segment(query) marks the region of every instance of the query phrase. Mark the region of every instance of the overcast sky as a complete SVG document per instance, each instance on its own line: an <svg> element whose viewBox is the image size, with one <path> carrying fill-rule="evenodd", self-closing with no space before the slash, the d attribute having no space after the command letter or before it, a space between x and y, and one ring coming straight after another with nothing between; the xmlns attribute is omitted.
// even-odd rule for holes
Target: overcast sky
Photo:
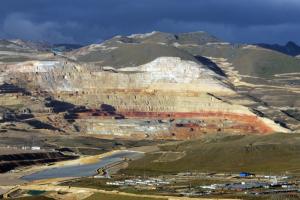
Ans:
<svg viewBox="0 0 300 200"><path fill-rule="evenodd" d="M19 38L28 40L43 41L47 41L53 43L79 43L83 44L102 41L116 35L125 35L135 33L141 33L150 32L154 30L168 32L181 32L204 31L208 32L224 40L232 42L251 43L267 42L268 43L285 43L290 40L300 43L300 0L0 0L0 38Z"/></svg>

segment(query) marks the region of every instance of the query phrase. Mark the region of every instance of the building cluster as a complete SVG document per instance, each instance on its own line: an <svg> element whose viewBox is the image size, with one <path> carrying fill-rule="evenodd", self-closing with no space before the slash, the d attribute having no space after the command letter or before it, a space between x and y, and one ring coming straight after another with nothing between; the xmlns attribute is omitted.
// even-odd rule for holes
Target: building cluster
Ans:
<svg viewBox="0 0 300 200"><path fill-rule="evenodd" d="M112 186L158 186L171 184L169 183L171 182L156 178L151 178L149 179L129 179L121 181L108 182L105 184Z"/></svg>
<svg viewBox="0 0 300 200"><path fill-rule="evenodd" d="M287 193L300 193L300 181L297 177L287 176L256 175L248 172L234 173L236 174L228 173L207 173L188 172L180 173L174 175L169 175L153 178L153 177L130 179L116 181L106 182L107 185L121 187L130 187L147 189L151 190L156 189L161 192L174 193L181 196L197 197L198 196L210 196L226 194L255 195L265 195ZM190 183L194 180L209 180L215 182L214 184L208 185L197 184L197 185ZM179 183L174 185L173 183Z"/></svg>
<svg viewBox="0 0 300 200"><path fill-rule="evenodd" d="M176 192L183 196L188 196L192 197L201 196L213 195L230 194L238 194L261 195L278 194L289 193L300 193L300 183L283 182L279 182L275 184L273 183L254 181L250 181L248 182L239 182L219 184L215 184L199 186L177 190Z"/></svg>
<svg viewBox="0 0 300 200"><path fill-rule="evenodd" d="M43 149L39 146L14 146L8 145L6 146L0 146L0 148L4 148L14 150L25 150L23 151L27 150L36 151L45 150Z"/></svg>
<svg viewBox="0 0 300 200"><path fill-rule="evenodd" d="M291 183L285 182L272 183L255 181L250 181L248 182L241 182L222 184L214 184L205 186L201 186L199 187L203 189L218 190L229 190L240 191L253 189L260 188L268 189L273 188L284 188L284 189L288 188L288 189L296 187L296 185Z"/></svg>
<svg viewBox="0 0 300 200"><path fill-rule="evenodd" d="M240 173L238 178L242 179L242 181L231 181L227 183L218 184L204 185L197 187L191 189L183 192L182 195L189 196L197 196L213 194L230 193L244 193L254 195L272 194L283 193L289 193L293 192L296 193L300 193L300 181L292 180L292 177L282 176L271 176L259 175L257 176L253 174L242 172L244 173Z"/></svg>

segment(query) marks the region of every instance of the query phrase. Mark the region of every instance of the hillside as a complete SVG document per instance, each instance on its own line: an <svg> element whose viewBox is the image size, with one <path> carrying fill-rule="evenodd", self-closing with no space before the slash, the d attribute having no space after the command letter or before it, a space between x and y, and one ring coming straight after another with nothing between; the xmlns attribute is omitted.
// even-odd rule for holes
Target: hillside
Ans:
<svg viewBox="0 0 300 200"><path fill-rule="evenodd" d="M296 56L300 55L300 46L299 46L295 43L291 41L290 41L285 44L287 45L271 44L267 44L261 43L263 44L257 44L257 45L267 49L270 49L276 51L292 56Z"/></svg>
<svg viewBox="0 0 300 200"><path fill-rule="evenodd" d="M237 173L241 171L248 171L263 174L276 173L299 174L300 171L298 163L300 162L298 155L300 151L299 140L299 134L276 134L265 136L240 136L216 135L206 136L199 140L184 142L179 144L167 145L161 145L159 151L153 153L149 153L142 159L132 162L128 168L122 172L124 173L140 175L144 173L151 174L158 174L175 173L189 171L212 172L226 172Z"/></svg>
<svg viewBox="0 0 300 200"><path fill-rule="evenodd" d="M237 45L226 43L204 32L174 34L157 32L125 36L117 36L100 44L93 44L56 55L51 52L32 48L9 41L2 41L5 52L0 54L1 103L2 116L1 131L11 131L10 123L15 125L14 129L29 131L35 129L71 134L77 133L112 138L121 137L139 139L196 139L208 133L263 134L279 132L294 132L299 129L299 83L297 79L300 60L277 52L250 45Z"/></svg>

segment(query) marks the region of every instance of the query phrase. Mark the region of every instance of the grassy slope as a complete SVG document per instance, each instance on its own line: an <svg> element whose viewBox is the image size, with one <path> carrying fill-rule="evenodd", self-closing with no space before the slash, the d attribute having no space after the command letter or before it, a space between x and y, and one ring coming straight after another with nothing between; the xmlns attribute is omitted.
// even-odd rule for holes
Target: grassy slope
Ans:
<svg viewBox="0 0 300 200"><path fill-rule="evenodd" d="M121 44L119 47L111 51L106 51L98 50L92 51L85 55L79 56L78 60L82 62L101 62L101 66L113 66L117 68L124 66L138 66L152 61L159 57L179 57L185 60L192 60L197 62L195 58L191 55L186 52L171 46L168 46L156 44L137 44L133 45L129 44Z"/></svg>
<svg viewBox="0 0 300 200"><path fill-rule="evenodd" d="M192 170L207 172L236 172L245 171L267 173L283 173L287 171L294 173L300 173L300 134L273 134L275 135L259 136L255 135L245 136L212 136L196 141L190 141L177 145L167 146L161 147L161 150L166 151L186 152L186 156L178 160L170 162L152 162L159 158L160 154L149 154L142 159L132 162L124 172L131 174L143 174L145 169L145 173L152 174L173 173Z"/></svg>
<svg viewBox="0 0 300 200"><path fill-rule="evenodd" d="M158 198L154 198L138 197L126 196L122 195L108 194L97 193L91 196L84 200L101 200L99 199L104 200L154 200ZM157 199L160 200L165 200L163 199Z"/></svg>
<svg viewBox="0 0 300 200"><path fill-rule="evenodd" d="M261 48L253 49L252 48L234 47L230 45L223 45L215 46L211 46L193 47L184 47L184 49L195 55L198 55L212 57L218 57L227 58L230 62L234 64L235 68L243 75L251 75L266 78L272 77L272 75L282 73L300 72L300 60L290 56L280 53L274 51L266 50Z"/></svg>

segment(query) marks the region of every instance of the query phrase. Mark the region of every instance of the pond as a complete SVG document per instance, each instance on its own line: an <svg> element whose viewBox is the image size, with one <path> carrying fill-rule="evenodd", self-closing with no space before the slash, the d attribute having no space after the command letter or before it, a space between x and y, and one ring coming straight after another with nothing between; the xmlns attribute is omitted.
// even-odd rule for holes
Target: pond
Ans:
<svg viewBox="0 0 300 200"><path fill-rule="evenodd" d="M37 190L30 190L26 193L29 194L31 196L39 196L45 193L47 191Z"/></svg>
<svg viewBox="0 0 300 200"><path fill-rule="evenodd" d="M30 181L38 180L55 178L76 177L83 177L92 176L97 174L97 169L101 168L114 163L124 160L124 158L132 159L136 159L142 157L144 153L133 151L120 151L122 152L113 153L115 154L106 157L93 164L79 165L66 166L62 167L48 169L28 175L22 177L23 180Z"/></svg>

